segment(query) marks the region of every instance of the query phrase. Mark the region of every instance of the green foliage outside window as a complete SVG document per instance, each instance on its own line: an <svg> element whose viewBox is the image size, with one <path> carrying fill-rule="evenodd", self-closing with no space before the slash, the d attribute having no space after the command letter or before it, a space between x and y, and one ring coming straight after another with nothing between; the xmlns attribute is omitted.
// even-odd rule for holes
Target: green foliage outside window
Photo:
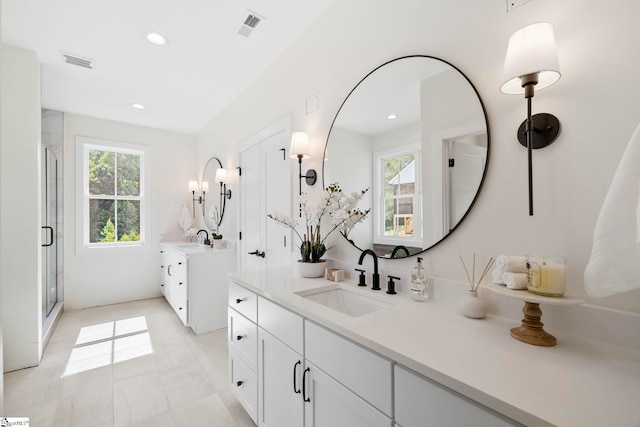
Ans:
<svg viewBox="0 0 640 427"><path fill-rule="evenodd" d="M141 155L93 149L89 151L89 221L90 225L89 236L89 243L123 242L140 241L140 180L141 174L140 161Z"/></svg>
<svg viewBox="0 0 640 427"><path fill-rule="evenodd" d="M408 235L407 228L403 226L403 232L398 229L399 224L394 221L395 216L403 210L412 211L413 201L412 197L415 190L415 183L404 183L400 184L400 179L399 174L416 159L414 154L405 154L384 159L384 179L385 229L384 236ZM396 197L402 194L406 194L410 197L400 198ZM390 183L395 177L398 182L397 184ZM407 204L410 205L403 209L402 207ZM401 220L402 224L405 225L405 220Z"/></svg>

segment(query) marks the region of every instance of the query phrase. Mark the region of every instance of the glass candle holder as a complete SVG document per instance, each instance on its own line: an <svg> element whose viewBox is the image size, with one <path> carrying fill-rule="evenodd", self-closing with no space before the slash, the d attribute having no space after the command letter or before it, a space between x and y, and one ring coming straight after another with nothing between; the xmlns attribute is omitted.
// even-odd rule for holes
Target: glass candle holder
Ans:
<svg viewBox="0 0 640 427"><path fill-rule="evenodd" d="M561 296L565 293L566 287L566 257L536 256L526 256L527 276L528 280L527 285L527 290L533 293L546 296Z"/></svg>

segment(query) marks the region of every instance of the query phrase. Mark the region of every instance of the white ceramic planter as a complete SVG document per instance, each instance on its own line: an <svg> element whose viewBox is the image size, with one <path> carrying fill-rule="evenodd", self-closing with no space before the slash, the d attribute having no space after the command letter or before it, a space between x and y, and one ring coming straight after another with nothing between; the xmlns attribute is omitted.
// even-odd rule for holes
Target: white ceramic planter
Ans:
<svg viewBox="0 0 640 427"><path fill-rule="evenodd" d="M299 259L297 263L298 267L298 271L301 277L310 278L314 278L323 277L327 264L326 260L321 260L315 263L303 262Z"/></svg>

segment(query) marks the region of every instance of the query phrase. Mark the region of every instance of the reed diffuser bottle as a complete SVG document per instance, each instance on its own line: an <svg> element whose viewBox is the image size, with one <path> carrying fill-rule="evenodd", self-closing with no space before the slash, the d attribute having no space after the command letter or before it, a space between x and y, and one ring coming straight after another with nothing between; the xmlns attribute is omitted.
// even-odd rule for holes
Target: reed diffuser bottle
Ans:
<svg viewBox="0 0 640 427"><path fill-rule="evenodd" d="M470 286L468 294L463 297L459 305L459 311L465 316L470 318L479 319L486 317L488 310L488 303L484 300L478 297L477 290L485 276L493 264L494 260L492 257L490 259L477 282L475 279L475 255L474 253L473 262L473 267L472 276L470 276L466 266L460 255L460 258L466 273Z"/></svg>

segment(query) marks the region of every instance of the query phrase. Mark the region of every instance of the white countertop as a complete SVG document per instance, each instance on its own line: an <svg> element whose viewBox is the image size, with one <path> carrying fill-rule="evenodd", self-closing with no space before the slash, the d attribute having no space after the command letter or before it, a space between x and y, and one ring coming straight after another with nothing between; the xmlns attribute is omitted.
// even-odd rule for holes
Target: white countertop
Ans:
<svg viewBox="0 0 640 427"><path fill-rule="evenodd" d="M388 296L382 291L359 288L351 281L340 282L362 292L393 300L396 305L358 317L351 317L295 294L297 292L333 284L325 279L307 279L296 277L289 267L258 272L230 273L231 280L301 315L375 351L460 393L528 426L545 425L572 426L640 426L640 353L568 335L554 333L559 343L554 347L539 347L526 344L511 338L509 330L520 323L490 315L480 320L467 318L435 300L422 303L415 302L403 295Z"/></svg>
<svg viewBox="0 0 640 427"><path fill-rule="evenodd" d="M214 248L197 242L161 242L161 245L180 253L185 256L203 254L209 254L222 251L228 251L235 250L232 242L224 240L214 240Z"/></svg>

